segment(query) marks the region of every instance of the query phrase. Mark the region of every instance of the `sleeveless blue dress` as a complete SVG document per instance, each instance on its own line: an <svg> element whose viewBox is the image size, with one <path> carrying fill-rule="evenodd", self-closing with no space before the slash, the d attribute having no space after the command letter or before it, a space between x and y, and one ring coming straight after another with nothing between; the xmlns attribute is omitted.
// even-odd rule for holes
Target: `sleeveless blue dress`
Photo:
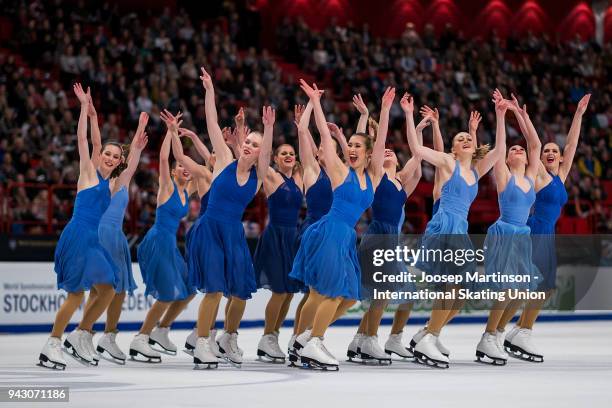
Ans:
<svg viewBox="0 0 612 408"><path fill-rule="evenodd" d="M531 229L533 248L533 261L543 276L543 281L540 290L550 290L556 288L557 259L555 245L555 226L563 207L568 200L568 196L564 184L558 175L551 174L553 180L536 194L534 209L533 213L529 218L527 222Z"/></svg>
<svg viewBox="0 0 612 408"><path fill-rule="evenodd" d="M270 289L273 293L298 293L302 287L301 283L289 278L297 248L298 237L297 224L300 210L302 205L303 195L293 178L289 178L282 174L284 181L268 198L269 222L258 242L254 257L254 267L258 288Z"/></svg>
<svg viewBox="0 0 612 408"><path fill-rule="evenodd" d="M358 252L362 274L362 301L372 301L375 288L380 291L389 290L393 292L412 291L416 289L414 283L403 284L395 283L376 283L373 279L374 272L381 272L385 275L395 275L408 270L405 264L400 262L394 262L386 263L379 267L373 265L373 251L381 249L388 250L394 250L399 244L399 231L404 213L404 206L408 197L403 188L398 189L385 173L374 195L372 206L372 220L360 243ZM404 303L404 301L392 301L389 303Z"/></svg>
<svg viewBox="0 0 612 408"><path fill-rule="evenodd" d="M290 274L291 278L301 281L324 296L360 300L360 291L361 271L356 249L356 234L354 227L362 213L372 204L374 192L370 176L366 173L367 186L365 190L361 189L358 177L353 169L349 167L349 172L344 182L333 191L333 202L329 213L313 224L305 231Z"/></svg>
<svg viewBox="0 0 612 408"><path fill-rule="evenodd" d="M112 196L109 207L103 215L98 230L98 234L101 245L105 248L112 258L114 264L117 268L118 272L118 282L115 289L116 293L128 292L131 295L137 286L133 278L131 257L127 239L122 230L125 211L128 204L129 198L127 187L125 185Z"/></svg>
<svg viewBox="0 0 612 408"><path fill-rule="evenodd" d="M193 227L188 262L190 285L205 293L222 292L226 297L233 296L243 299L250 299L252 294L257 290L252 260L247 244L243 226L241 221L244 211L257 192L258 182L255 168L251 168L249 177L245 185L239 186L236 175L238 161L234 161L227 166L215 179L210 188L208 207L204 214Z"/></svg>
<svg viewBox="0 0 612 408"><path fill-rule="evenodd" d="M308 227L316 222L329 212L331 208L333 200L333 192L330 180L324 169L320 166L320 172L316 182L307 190L305 195L307 207L307 211L306 216L299 229L299 241Z"/></svg>
<svg viewBox="0 0 612 408"><path fill-rule="evenodd" d="M421 248L425 251L430 250L439 251L463 249L464 250L473 249L473 245L467 233L468 229L467 217L470 207L478 192L478 175L474 167L472 169L476 182L469 186L460 173L460 165L457 159L452 175L442 187L438 207L427 225L421 240ZM415 266L426 273L434 275L456 275L468 272L474 272L476 266L474 262L467 262L462 265L456 265L452 262L430 261L419 259Z"/></svg>
<svg viewBox="0 0 612 408"><path fill-rule="evenodd" d="M137 249L137 254L143 281L146 287L145 296L150 295L160 301L167 302L187 299L193 292L188 283L188 277L186 263L177 246L176 235L181 219L187 215L189 204L187 191L183 191L185 205L181 202L177 185L173 182L174 191L166 202L157 207L155 222L152 227L147 233Z"/></svg>
<svg viewBox="0 0 612 408"><path fill-rule="evenodd" d="M109 180L104 178L96 171L98 179L98 185L77 192L72 218L62 232L56 247L54 257L54 269L57 275L57 287L71 293L86 291L96 284L110 284L116 287L118 272L109 253L101 246L98 235L98 228L103 214L109 205L111 200L109 185Z"/></svg>
<svg viewBox="0 0 612 408"><path fill-rule="evenodd" d="M498 198L500 213L500 218L488 228L484 244L485 268L485 275L491 275L499 273L503 276L514 275L522 275L531 282L496 282L480 283L476 286L482 289L489 289L496 291L508 289L529 290L535 290L543 278L532 261L532 246L530 234L530 229L526 224L530 209L535 200L534 182L529 178L530 189L525 193L516 183L516 177L512 175L504 191L500 192Z"/></svg>

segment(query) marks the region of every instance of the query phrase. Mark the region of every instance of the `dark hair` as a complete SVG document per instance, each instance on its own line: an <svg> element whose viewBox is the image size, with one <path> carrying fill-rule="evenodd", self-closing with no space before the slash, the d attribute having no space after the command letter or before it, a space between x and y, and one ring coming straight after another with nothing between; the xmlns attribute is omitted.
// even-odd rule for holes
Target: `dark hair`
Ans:
<svg viewBox="0 0 612 408"><path fill-rule="evenodd" d="M114 141L108 141L103 144L100 153L102 153L106 147L110 145L118 147L121 151L121 156L122 160L115 169L111 172L110 178L115 178L119 176L127 167L127 159L129 154L130 144L122 144L118 142Z"/></svg>
<svg viewBox="0 0 612 408"><path fill-rule="evenodd" d="M275 148L273 156L277 156L279 154L280 150L283 146L287 146L291 147L294 151L295 153L295 148L290 144L286 143L282 143Z"/></svg>
<svg viewBox="0 0 612 408"><path fill-rule="evenodd" d="M365 146L367 151L372 150L373 146L373 142L377 139L374 135L373 137L367 133L363 132L358 132L353 134L353 136L360 136L364 138L365 140Z"/></svg>

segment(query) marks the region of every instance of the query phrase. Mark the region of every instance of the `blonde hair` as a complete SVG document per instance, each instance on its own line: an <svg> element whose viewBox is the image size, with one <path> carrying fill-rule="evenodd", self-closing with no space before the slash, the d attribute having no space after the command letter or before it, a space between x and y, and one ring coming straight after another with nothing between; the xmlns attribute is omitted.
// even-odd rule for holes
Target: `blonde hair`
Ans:
<svg viewBox="0 0 612 408"><path fill-rule="evenodd" d="M486 144L476 147L474 155L473 153L472 162L476 162L484 158L486 155L490 150L491 149L489 144Z"/></svg>

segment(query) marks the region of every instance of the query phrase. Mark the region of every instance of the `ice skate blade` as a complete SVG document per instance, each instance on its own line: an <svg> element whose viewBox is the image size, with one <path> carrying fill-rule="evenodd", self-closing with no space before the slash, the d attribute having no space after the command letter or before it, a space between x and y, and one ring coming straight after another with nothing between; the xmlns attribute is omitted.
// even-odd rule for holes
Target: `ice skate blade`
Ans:
<svg viewBox="0 0 612 408"><path fill-rule="evenodd" d="M49 369L61 371L64 371L66 367L65 364L60 363L49 360L47 356L41 353L39 356L39 362L35 365Z"/></svg>
<svg viewBox="0 0 612 408"><path fill-rule="evenodd" d="M390 359L394 360L393 359L393 355L394 355L400 358L399 359L395 359L395 361L410 361L414 360L415 357L412 353L404 355L402 355L394 351L389 350L385 348L385 353L389 355ZM407 347L406 350L408 351Z"/></svg>
<svg viewBox="0 0 612 408"><path fill-rule="evenodd" d="M115 364L124 365L126 364L126 360L124 357L124 359L114 356L109 352L100 346L97 346L96 350L100 356L102 358L107 361L115 363Z"/></svg>
<svg viewBox="0 0 612 408"><path fill-rule="evenodd" d="M188 354L188 355L193 357L194 353L194 350L186 349L181 350L186 354Z"/></svg>
<svg viewBox="0 0 612 408"><path fill-rule="evenodd" d="M339 366L335 365L324 364L312 359L305 357L301 357L301 364L302 364L301 368L308 369L323 371L339 371Z"/></svg>
<svg viewBox="0 0 612 408"><path fill-rule="evenodd" d="M391 358L386 358L382 359L380 358L376 358L365 353L361 353L360 357L363 363L366 364L370 363L372 365L389 365L392 363Z"/></svg>
<svg viewBox="0 0 612 408"><path fill-rule="evenodd" d="M532 354L527 352L523 349L512 344L510 346L507 351L510 356L524 361L536 363L543 363L544 361L543 356L541 355Z"/></svg>
<svg viewBox="0 0 612 408"><path fill-rule="evenodd" d="M415 351L415 363L419 364L424 365L431 368L446 369L450 368L449 367L449 363L432 359L428 357L422 353Z"/></svg>
<svg viewBox="0 0 612 408"><path fill-rule="evenodd" d="M502 366L506 365L507 362L508 361L504 359L491 357L484 353L479 351L476 351L476 358L475 362L477 362L483 364L491 365L496 366Z"/></svg>
<svg viewBox="0 0 612 408"><path fill-rule="evenodd" d="M279 364L283 364L287 361L285 357L277 357L271 356L262 350L258 349L257 352L257 357L258 355L257 361L265 362L266 363Z"/></svg>
<svg viewBox="0 0 612 408"><path fill-rule="evenodd" d="M194 366L194 370L211 369L217 369L218 367L218 362L202 362L199 358L195 357L193 358Z"/></svg>
<svg viewBox="0 0 612 408"><path fill-rule="evenodd" d="M165 348L159 343L151 339L149 339L149 345L154 346L153 349L157 351L165 354L174 356L178 354L176 350L170 350Z"/></svg>
<svg viewBox="0 0 612 408"><path fill-rule="evenodd" d="M231 365L236 368L238 368L240 369L242 365L242 363L232 361L231 359L225 356L222 357L225 362Z"/></svg>
<svg viewBox="0 0 612 408"><path fill-rule="evenodd" d="M140 352L130 348L129 352L130 358L132 361L144 363L156 364L161 363L161 357L152 356L148 356ZM147 360L141 360L136 357L141 356Z"/></svg>

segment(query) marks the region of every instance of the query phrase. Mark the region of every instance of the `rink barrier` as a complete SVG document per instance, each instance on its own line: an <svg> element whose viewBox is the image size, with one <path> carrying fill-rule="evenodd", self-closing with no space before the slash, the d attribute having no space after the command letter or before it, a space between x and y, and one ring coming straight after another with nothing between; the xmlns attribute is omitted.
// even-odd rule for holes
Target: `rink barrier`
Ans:
<svg viewBox="0 0 612 408"><path fill-rule="evenodd" d="M556 313L546 314L544 313L538 317L537 323L554 322L601 321L612 321L612 313ZM39 333L50 332L52 328L52 324L14 324L12 325L0 325L0 333ZM475 316L457 316L448 324L484 324L487 320L487 315L479 315ZM143 322L119 322L118 327L118 331L138 331ZM359 326L360 318L344 318L335 322L332 326L341 327ZM247 320L241 322L240 329L264 328L264 320ZM172 330L190 330L194 328L196 323L195 321L177 321L172 326ZM409 319L407 325L422 326L428 321L428 316L418 316ZM104 323L96 323L94 326L94 332L104 332ZM393 323L393 318L383 318L380 325L389 326ZM293 327L294 323L293 319L288 319L284 322L283 327L289 328ZM77 327L78 323L72 323L67 326L66 332L70 332ZM222 330L223 326L222 322L217 322L216 327ZM516 321L519 317L515 317L512 321Z"/></svg>

